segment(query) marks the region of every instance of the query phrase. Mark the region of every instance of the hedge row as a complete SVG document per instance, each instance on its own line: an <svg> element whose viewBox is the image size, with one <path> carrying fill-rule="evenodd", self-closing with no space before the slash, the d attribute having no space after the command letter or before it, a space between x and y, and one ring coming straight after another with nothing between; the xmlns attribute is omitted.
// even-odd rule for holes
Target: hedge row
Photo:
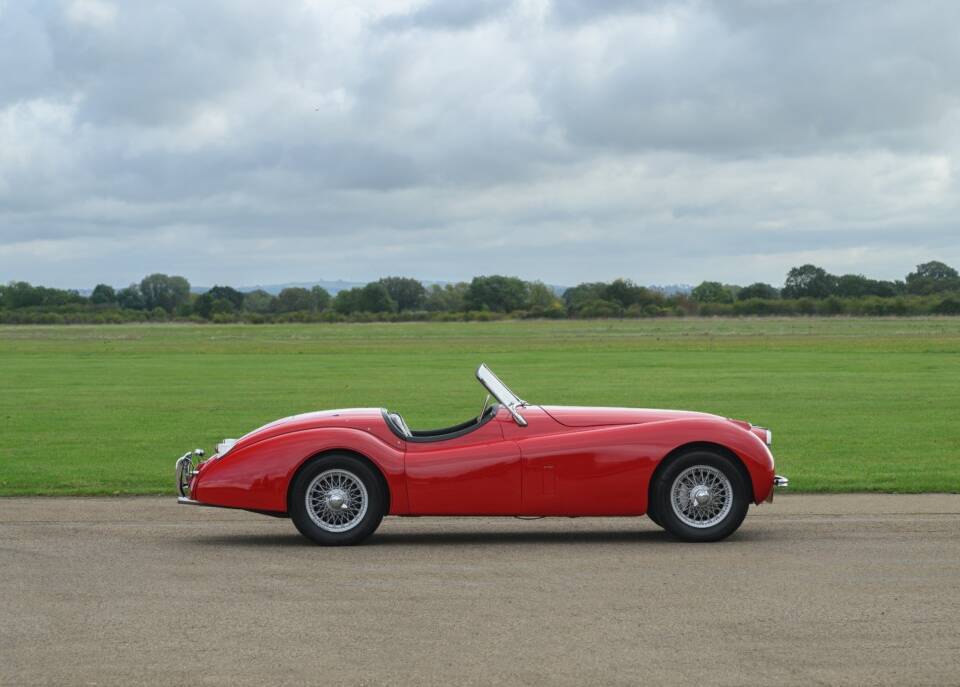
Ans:
<svg viewBox="0 0 960 687"><path fill-rule="evenodd" d="M355 313L347 316L333 311L313 312L303 311L265 314L244 312L215 314L210 321L195 315L187 317L172 316L160 308L148 311L116 308L95 308L67 305L52 309L26 308L0 311L0 324L112 324L146 322L242 323L257 324L302 322L327 323L341 322L476 321L540 318L561 319L569 317L563 308L554 308L517 311L509 314L486 311L446 312L406 311L399 313ZM810 299L782 300L751 299L732 303L697 303L690 301L668 307L652 305L622 309L607 306L601 310L582 312L578 319L620 318L746 316L889 316L960 315L960 294L943 297L925 296L905 296L893 298L872 297L852 299L830 298L819 300Z"/></svg>

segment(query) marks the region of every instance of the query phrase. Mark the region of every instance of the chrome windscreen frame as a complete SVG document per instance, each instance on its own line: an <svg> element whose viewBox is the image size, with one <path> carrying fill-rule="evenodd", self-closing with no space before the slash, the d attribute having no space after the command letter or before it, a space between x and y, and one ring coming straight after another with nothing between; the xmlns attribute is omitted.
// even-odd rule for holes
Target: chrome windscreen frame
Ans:
<svg viewBox="0 0 960 687"><path fill-rule="evenodd" d="M481 364L476 371L476 377L492 396L508 410L517 424L522 427L527 426L527 422L518 410L528 403L514 394L485 364Z"/></svg>

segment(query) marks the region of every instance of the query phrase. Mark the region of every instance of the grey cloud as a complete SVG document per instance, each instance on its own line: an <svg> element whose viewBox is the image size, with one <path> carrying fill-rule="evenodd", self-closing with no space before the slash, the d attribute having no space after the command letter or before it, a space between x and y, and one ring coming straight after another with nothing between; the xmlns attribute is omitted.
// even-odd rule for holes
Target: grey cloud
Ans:
<svg viewBox="0 0 960 687"><path fill-rule="evenodd" d="M383 12L369 7L221 2L148 5L97 0L11 3L0 0L0 60L16 68L0 70L0 281L19 278L65 286L84 286L93 280L126 281L155 270L183 273L196 282L269 282L331 278L368 279L388 272L454 280L485 271L507 271L556 283L625 276L644 282L780 280L792 261L817 258L837 272L852 268L882 277L901 277L917 258L960 262L953 222L960 205L960 46L952 32L960 11L955 3L552 2L427 3Z"/></svg>
<svg viewBox="0 0 960 687"><path fill-rule="evenodd" d="M554 0L550 4L552 18L564 25L579 25L614 17L660 10L672 4L666 0Z"/></svg>
<svg viewBox="0 0 960 687"><path fill-rule="evenodd" d="M49 88L48 82L52 71L53 49L41 18L31 13L29 4L0 5L0 63L3 67L0 71L0 107L14 103L21 99L34 97Z"/></svg>
<svg viewBox="0 0 960 687"><path fill-rule="evenodd" d="M383 18L377 23L381 29L397 31L416 29L466 30L496 18L511 6L510 0L433 0L404 13L393 14Z"/></svg>
<svg viewBox="0 0 960 687"><path fill-rule="evenodd" d="M584 69L575 53L545 84L543 96L573 141L621 150L681 150L724 155L763 154L799 155L826 149L886 148L936 148L941 142L938 120L960 104L960 46L948 28L960 21L960 7L953 3L924 5L925 11L908 12L904 4L812 3L731 3L706 4L662 6L657 15L636 15L609 28L605 47ZM665 39L658 41L656 23L647 22L647 40L642 25L652 17L660 20Z"/></svg>

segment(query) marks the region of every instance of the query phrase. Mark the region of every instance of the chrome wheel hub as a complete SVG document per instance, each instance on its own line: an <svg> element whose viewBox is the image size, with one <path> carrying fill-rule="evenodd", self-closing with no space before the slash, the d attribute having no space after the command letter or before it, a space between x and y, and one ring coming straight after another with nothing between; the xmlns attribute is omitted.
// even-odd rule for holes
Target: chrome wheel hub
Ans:
<svg viewBox="0 0 960 687"><path fill-rule="evenodd" d="M689 501L696 507L700 507L709 505L711 498L711 493L709 488L704 485L699 485L690 490Z"/></svg>
<svg viewBox="0 0 960 687"><path fill-rule="evenodd" d="M368 494L362 481L352 472L342 469L331 469L319 474L308 486L306 494L306 505L308 514L313 522L322 529L329 532L345 532L356 526L366 514L368 505Z"/></svg>
<svg viewBox="0 0 960 687"><path fill-rule="evenodd" d="M348 503L348 498L346 492L341 489L332 489L326 496L326 508L331 511L347 510L349 508Z"/></svg>
<svg viewBox="0 0 960 687"><path fill-rule="evenodd" d="M689 526L697 528L706 528L714 526L723 521L731 511L733 503L733 490L731 482L719 469L704 464L688 468L679 474L673 483L670 492L672 510L679 520Z"/></svg>

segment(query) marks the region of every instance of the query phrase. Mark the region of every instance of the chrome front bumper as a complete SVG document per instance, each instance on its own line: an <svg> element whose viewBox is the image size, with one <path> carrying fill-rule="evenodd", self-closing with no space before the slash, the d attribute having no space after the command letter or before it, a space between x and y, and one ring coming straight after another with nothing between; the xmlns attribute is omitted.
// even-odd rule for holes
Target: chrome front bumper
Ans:
<svg viewBox="0 0 960 687"><path fill-rule="evenodd" d="M205 453L200 449L187 452L177 460L175 465L176 485L178 496L178 503L194 505L200 503L190 498L190 485L192 480L198 473L193 461L194 457L201 458Z"/></svg>
<svg viewBox="0 0 960 687"><path fill-rule="evenodd" d="M776 489L785 488L789 485L789 481L787 477L775 474L772 487L769 492L765 500L768 504L773 502L774 494Z"/></svg>

